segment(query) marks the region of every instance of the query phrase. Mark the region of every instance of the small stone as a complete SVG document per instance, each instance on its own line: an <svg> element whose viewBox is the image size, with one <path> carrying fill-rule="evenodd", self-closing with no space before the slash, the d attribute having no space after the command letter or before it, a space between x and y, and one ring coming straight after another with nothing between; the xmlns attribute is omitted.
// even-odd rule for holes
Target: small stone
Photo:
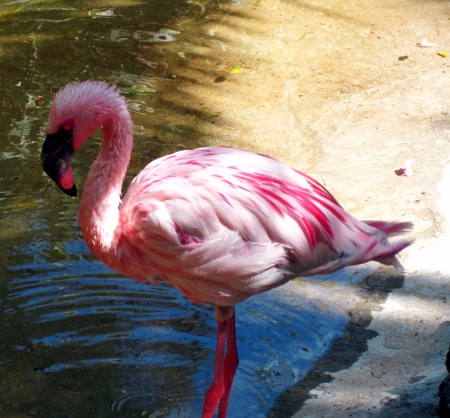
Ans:
<svg viewBox="0 0 450 418"><path fill-rule="evenodd" d="M217 77L214 81L214 83L218 83L226 81L226 77L224 76L221 76Z"/></svg>

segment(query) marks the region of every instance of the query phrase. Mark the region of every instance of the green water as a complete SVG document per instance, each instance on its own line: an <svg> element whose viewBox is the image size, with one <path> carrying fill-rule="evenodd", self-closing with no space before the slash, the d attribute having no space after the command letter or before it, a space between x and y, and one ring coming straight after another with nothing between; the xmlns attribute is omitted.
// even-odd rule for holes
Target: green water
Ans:
<svg viewBox="0 0 450 418"><path fill-rule="evenodd" d="M103 80L119 86L129 101L135 123L135 145L127 182L151 159L181 149L197 146L201 131L185 117L190 112L189 97L183 105L169 105L164 100L165 85L171 85L186 63L182 52L195 32L198 39L202 23L212 13L221 14L220 3L176 1L6 1L0 2L0 407L0 417L200 417L203 394L211 383L216 329L211 306L194 306L169 287L136 283L109 270L93 258L82 241L76 222L78 199L68 198L43 174L39 159L49 107L53 93L70 81L90 79ZM238 328L241 362L230 401L230 417L264 417L271 408L276 397L306 374L314 362L343 330L345 319L326 316L305 303L300 311L300 302L275 291L242 304L238 309ZM73 165L77 184L81 186L99 143L99 133L74 158ZM180 29L179 21L187 21Z"/></svg>

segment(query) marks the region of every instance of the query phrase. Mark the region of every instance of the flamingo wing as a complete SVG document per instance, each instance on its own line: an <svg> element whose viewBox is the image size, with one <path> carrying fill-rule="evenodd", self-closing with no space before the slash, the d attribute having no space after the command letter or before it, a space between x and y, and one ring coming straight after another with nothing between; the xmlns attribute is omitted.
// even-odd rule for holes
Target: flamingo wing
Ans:
<svg viewBox="0 0 450 418"><path fill-rule="evenodd" d="M355 219L345 212L329 192L314 180L266 156L224 147L215 147L184 151L156 160L147 166L132 182L120 208L120 240L117 248L118 264L115 268L139 279L150 279L154 274L168 281L195 302L209 302L227 306L233 305L250 296L280 285L296 276L325 273L344 267L365 254L365 262L374 248L382 241L389 245L383 232ZM142 271L149 273L142 278Z"/></svg>

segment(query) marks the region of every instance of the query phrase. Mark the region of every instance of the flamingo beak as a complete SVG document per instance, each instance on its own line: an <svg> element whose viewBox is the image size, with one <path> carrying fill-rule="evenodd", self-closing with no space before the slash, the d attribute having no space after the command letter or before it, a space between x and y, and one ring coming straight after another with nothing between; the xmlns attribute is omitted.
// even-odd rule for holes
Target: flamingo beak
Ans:
<svg viewBox="0 0 450 418"><path fill-rule="evenodd" d="M71 157L74 152L72 137L72 132L63 129L53 134L48 134L44 142L41 153L41 160L42 166L47 175L58 185L60 189L68 195L73 197L77 195L77 189L74 180L71 164Z"/></svg>

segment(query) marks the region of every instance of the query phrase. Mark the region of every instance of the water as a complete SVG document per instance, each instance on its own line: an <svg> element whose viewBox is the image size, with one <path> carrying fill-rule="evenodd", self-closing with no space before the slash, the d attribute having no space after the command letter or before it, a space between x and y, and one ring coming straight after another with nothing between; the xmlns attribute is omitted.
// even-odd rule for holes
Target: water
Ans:
<svg viewBox="0 0 450 418"><path fill-rule="evenodd" d="M186 417L199 416L204 392L211 382L214 354L216 325L211 307L192 305L169 286L156 286L141 284L121 277L93 259L81 240L69 240L53 249L49 241L36 240L14 248L18 258L30 260L25 263L6 266L3 277L1 343L0 404L4 412L24 412L37 416L130 416ZM237 417L252 416L263 417L270 408L275 397L306 375L316 358L327 350L334 338L340 335L347 320L342 316L328 315L302 300L289 292L277 290L239 305L237 328L241 362L234 384L230 416Z"/></svg>
<svg viewBox="0 0 450 418"><path fill-rule="evenodd" d="M42 172L38 159L52 94L67 82L92 78L117 84L129 100L135 122L136 142L127 182L151 159L181 149L198 145L197 128L186 115L190 113L189 104L168 105L164 99L165 85L173 86L186 64L183 51L191 36L200 36L199 26L208 13L221 14L219 3L175 1L147 2L135 0L118 2L36 1L5 1L0 3L0 182L0 335L0 416L5 417L194 417L200 414L204 392L210 386L214 359L216 326L212 307L192 305L167 285L156 286L138 283L119 276L94 259L81 239L76 222L77 199L67 198ZM237 310L237 331L241 362L236 377L230 403L229 417L265 417L278 395L303 377L343 331L348 318L343 310L335 309L332 303L322 303L300 296L297 285L291 284L286 288L261 295L240 305ZM99 142L98 134L74 157L75 176L80 187ZM335 277L344 286L348 286L348 273ZM215 115L204 113L198 117L211 118ZM177 22L186 21L181 32Z"/></svg>

